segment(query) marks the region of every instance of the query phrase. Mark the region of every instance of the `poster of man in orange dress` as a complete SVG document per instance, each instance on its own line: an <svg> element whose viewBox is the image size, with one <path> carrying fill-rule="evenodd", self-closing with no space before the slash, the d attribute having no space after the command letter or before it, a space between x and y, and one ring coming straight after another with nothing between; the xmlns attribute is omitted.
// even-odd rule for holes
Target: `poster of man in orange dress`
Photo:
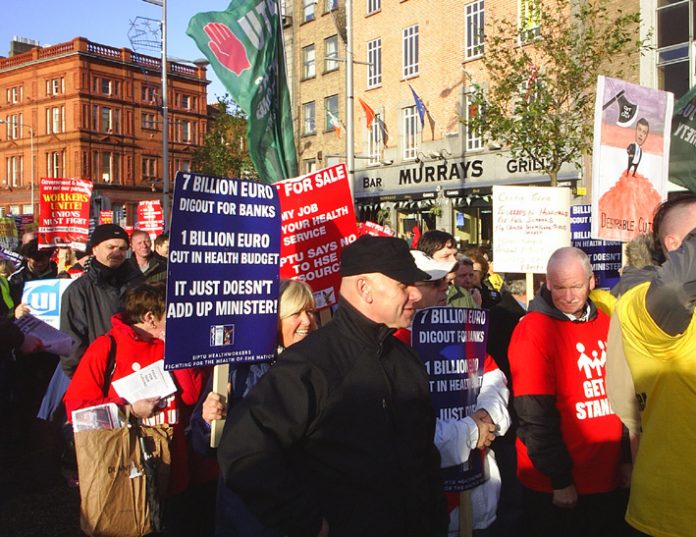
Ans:
<svg viewBox="0 0 696 537"><path fill-rule="evenodd" d="M632 84L625 81L599 76L598 81L595 114L592 186L592 238L608 240L628 241L640 234L652 231L652 219L655 208L667 195L668 164L673 98L672 93Z"/></svg>

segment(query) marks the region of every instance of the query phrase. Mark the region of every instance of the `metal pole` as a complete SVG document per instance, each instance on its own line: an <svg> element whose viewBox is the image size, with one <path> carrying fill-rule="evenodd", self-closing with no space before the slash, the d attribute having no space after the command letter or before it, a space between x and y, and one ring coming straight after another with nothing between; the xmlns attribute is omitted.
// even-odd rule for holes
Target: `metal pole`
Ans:
<svg viewBox="0 0 696 537"><path fill-rule="evenodd" d="M167 81L167 42L166 23L167 17L166 0L162 0L162 58L161 62L162 72L161 80L162 84L162 130L163 172L163 200L162 207L163 211L164 229L166 232L169 228L169 169L168 146L168 126Z"/></svg>
<svg viewBox="0 0 696 537"><path fill-rule="evenodd" d="M345 4L346 18L346 74L345 78L346 82L346 153L347 159L348 177L351 195L354 204L355 203L354 188L354 109L353 80L353 48L352 41L353 37L352 20L352 0L346 0Z"/></svg>
<svg viewBox="0 0 696 537"><path fill-rule="evenodd" d="M35 202L35 155L34 136L34 132L33 128L27 125L29 129L30 135L31 162L31 199L32 215L34 216L34 220L36 223L35 210L34 204Z"/></svg>

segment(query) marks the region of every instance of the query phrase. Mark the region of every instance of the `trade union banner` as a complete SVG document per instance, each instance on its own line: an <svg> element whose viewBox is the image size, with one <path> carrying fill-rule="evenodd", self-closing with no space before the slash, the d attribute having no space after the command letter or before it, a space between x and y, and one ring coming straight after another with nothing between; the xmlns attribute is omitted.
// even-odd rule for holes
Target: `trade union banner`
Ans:
<svg viewBox="0 0 696 537"><path fill-rule="evenodd" d="M397 236L395 230L388 226L383 226L374 222L368 221L358 223L358 237L368 234L374 236L391 237Z"/></svg>
<svg viewBox="0 0 696 537"><path fill-rule="evenodd" d="M61 178L40 178L40 209L38 242L39 248L67 247L82 251L86 250L89 232L90 201L93 185L91 181L79 179Z"/></svg>
<svg viewBox="0 0 696 537"><path fill-rule="evenodd" d="M357 232L354 210L348 182L348 176L345 164L340 164L299 177L276 183L282 209L280 264L280 277L291 278L307 282L312 287L317 308L322 309L334 305L337 301L340 284L340 254L345 246L357 239Z"/></svg>
<svg viewBox="0 0 696 537"><path fill-rule="evenodd" d="M482 385L488 333L488 315L486 310L448 307L433 307L417 311L412 324L412 347L421 358L428 373L431 397L438 420L460 420L475 413L477 399ZM484 471L482 450L473 449L468 460L459 465L442 469L445 490L449 492L459 492L476 487L487 479Z"/></svg>
<svg viewBox="0 0 696 537"><path fill-rule="evenodd" d="M278 315L280 236L280 214L277 191L273 186L251 181L180 172L176 176L170 236L167 290L167 314L165 356L165 369L269 361L275 357Z"/></svg>
<svg viewBox="0 0 696 537"><path fill-rule="evenodd" d="M31 314L45 322L54 328L59 330L60 320L60 311L62 296L69 285L73 283L73 279L62 278L58 279L46 279L27 281L23 290L22 303L29 306Z"/></svg>
<svg viewBox="0 0 696 537"><path fill-rule="evenodd" d="M226 11L198 13L190 21L187 32L210 63L212 68L233 99L247 115L247 139L250 156L261 180L266 183L271 183L297 175L297 162L292 125L292 114L287 80L279 6L278 0L233 0L228 6Z"/></svg>

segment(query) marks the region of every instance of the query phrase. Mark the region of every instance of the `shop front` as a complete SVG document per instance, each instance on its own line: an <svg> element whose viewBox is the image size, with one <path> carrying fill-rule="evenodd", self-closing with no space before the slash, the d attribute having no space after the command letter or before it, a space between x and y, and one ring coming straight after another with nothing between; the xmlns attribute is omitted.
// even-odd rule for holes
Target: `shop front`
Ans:
<svg viewBox="0 0 696 537"><path fill-rule="evenodd" d="M358 218L362 221L370 220L388 224L397 230L399 236L406 237L416 225L423 231L440 228L455 235L462 243L483 244L492 242L492 187L496 185L540 185L549 182L549 178L529 161L522 159L515 159L505 152L478 153L473 156L416 162L412 161L398 165L380 166L355 170L355 194ZM559 185L573 187L581 177L581 172L571 165L564 165L559 174Z"/></svg>

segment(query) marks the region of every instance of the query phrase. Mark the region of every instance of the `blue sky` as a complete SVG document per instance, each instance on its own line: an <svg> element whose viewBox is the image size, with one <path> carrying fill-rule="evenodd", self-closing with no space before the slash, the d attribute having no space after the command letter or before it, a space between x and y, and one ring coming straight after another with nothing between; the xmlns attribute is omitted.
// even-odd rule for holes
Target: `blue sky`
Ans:
<svg viewBox="0 0 696 537"><path fill-rule="evenodd" d="M161 18L161 8L140 0L59 0L23 0L5 2L2 11L2 23L0 27L0 55L7 56L10 42L15 35L36 40L43 44L53 44L68 41L75 37L81 36L93 41L117 47L132 48L128 35L133 20L137 17ZM204 57L193 42L185 33L190 18L198 12L211 11L224 11L230 0L167 0L168 56L192 60ZM211 83L208 87L208 102L215 102L215 96L227 93L211 69L208 68L207 75ZM141 53L158 56L158 52L142 49Z"/></svg>

